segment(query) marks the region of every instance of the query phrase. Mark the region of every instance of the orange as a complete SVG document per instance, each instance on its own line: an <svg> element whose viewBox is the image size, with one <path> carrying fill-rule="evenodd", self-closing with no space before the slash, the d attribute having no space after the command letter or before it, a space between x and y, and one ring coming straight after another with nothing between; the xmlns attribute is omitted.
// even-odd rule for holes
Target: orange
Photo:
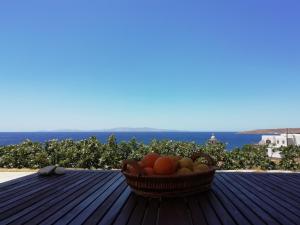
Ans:
<svg viewBox="0 0 300 225"><path fill-rule="evenodd" d="M143 165L145 166L143 167L151 167L153 168L155 162L160 156L159 154L155 153L148 153L148 154L144 156L142 160L141 160Z"/></svg>
<svg viewBox="0 0 300 225"><path fill-rule="evenodd" d="M138 165L142 168L146 167L145 166L144 162L142 161L138 161Z"/></svg>
<svg viewBox="0 0 300 225"><path fill-rule="evenodd" d="M164 156L160 157L156 160L153 168L155 173L161 175L166 175L173 174L175 171L173 160L171 159L167 156Z"/></svg>
<svg viewBox="0 0 300 225"><path fill-rule="evenodd" d="M174 171L176 171L179 165L178 160L179 162L179 160L178 156L170 155L171 156L167 156L172 160L173 163Z"/></svg>
<svg viewBox="0 0 300 225"><path fill-rule="evenodd" d="M145 167L143 170L145 174L149 176L154 175L154 171L152 167Z"/></svg>

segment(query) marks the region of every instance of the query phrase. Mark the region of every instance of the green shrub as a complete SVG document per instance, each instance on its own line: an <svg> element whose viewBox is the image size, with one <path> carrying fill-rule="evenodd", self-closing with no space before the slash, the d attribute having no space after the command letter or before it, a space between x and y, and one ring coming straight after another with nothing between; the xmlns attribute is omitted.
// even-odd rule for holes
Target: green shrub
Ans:
<svg viewBox="0 0 300 225"><path fill-rule="evenodd" d="M291 170L299 170L300 147L290 146L281 148L282 159L277 166L267 155L267 150L266 146L245 145L241 148L238 148L231 151L226 151L226 145L222 143L198 145L194 142L183 142L168 140L153 140L147 145L139 142L134 138L127 142L123 141L119 143L113 135L108 138L107 143L102 143L94 137L78 141L68 139L60 141L56 140L50 140L44 143L39 143L28 140L16 145L0 146L0 167L9 168L39 168L51 164L55 164L70 168L87 168L92 169L100 168L104 169L121 168L122 161L129 158L139 160L146 154L150 152L156 152L163 155L179 155L185 157L189 157L198 151L202 151L211 155L219 169L260 169L267 170L279 168Z"/></svg>
<svg viewBox="0 0 300 225"><path fill-rule="evenodd" d="M267 150L266 146L245 145L241 149L237 148L233 150L230 152L226 152L225 154L224 163L222 164L222 168L225 169L264 169L262 170L271 169L275 169L276 167L275 163L271 161L267 154Z"/></svg>
<svg viewBox="0 0 300 225"><path fill-rule="evenodd" d="M280 149L282 158L279 164L280 168L286 170L299 170L300 168L300 146L291 146L291 145L287 147L281 147Z"/></svg>
<svg viewBox="0 0 300 225"><path fill-rule="evenodd" d="M212 144L208 143L198 148L204 152L209 154L213 159L216 163L218 167L222 167L226 154L226 146L224 143L220 143Z"/></svg>

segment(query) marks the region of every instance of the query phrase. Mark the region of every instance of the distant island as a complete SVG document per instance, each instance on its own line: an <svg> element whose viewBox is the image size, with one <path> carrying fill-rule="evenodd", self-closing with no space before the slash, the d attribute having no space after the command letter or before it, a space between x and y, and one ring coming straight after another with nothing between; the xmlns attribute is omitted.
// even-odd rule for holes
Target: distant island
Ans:
<svg viewBox="0 0 300 225"><path fill-rule="evenodd" d="M246 131L239 132L239 134L280 134L287 133L288 130L288 133L293 133L295 134L300 133L300 128L278 128L276 129L261 129Z"/></svg>
<svg viewBox="0 0 300 225"><path fill-rule="evenodd" d="M175 132L176 130L161 129L145 127L132 128L130 127L119 127L117 128L106 129L100 130L96 130L99 132Z"/></svg>
<svg viewBox="0 0 300 225"><path fill-rule="evenodd" d="M89 130L82 130L62 129L58 130L42 131L38 131L41 132L180 132L179 130L175 130L161 129L146 127L138 127L134 128L128 127L118 127L116 128L105 129Z"/></svg>

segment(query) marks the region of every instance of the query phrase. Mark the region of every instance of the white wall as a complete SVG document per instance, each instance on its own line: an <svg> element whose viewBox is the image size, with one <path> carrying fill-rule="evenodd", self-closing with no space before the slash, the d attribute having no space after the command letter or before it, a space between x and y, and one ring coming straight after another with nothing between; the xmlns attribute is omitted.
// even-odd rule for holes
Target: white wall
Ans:
<svg viewBox="0 0 300 225"><path fill-rule="evenodd" d="M267 144L267 140L271 141L271 142L268 149L268 156L271 157L277 158L281 158L280 151L277 151L276 149L281 147L282 146L287 146L287 136L286 134L282 134L280 135L263 135L261 140L259 144ZM288 144L292 143L300 146L300 134L288 134L288 139L293 140L288 142L290 143Z"/></svg>

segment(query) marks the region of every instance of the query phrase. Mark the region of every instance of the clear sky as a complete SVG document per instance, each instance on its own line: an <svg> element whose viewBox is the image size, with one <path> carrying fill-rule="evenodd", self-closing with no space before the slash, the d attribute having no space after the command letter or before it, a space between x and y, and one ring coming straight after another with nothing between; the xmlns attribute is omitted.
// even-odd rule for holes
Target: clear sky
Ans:
<svg viewBox="0 0 300 225"><path fill-rule="evenodd" d="M148 1L104 0L100 1L86 0L79 1L73 0L5 0L0 2L0 131L25 131L67 129L86 130L119 127L150 127L170 129L209 131L230 131L263 128L292 127L300 127L300 1L296 0L206 1L173 1L154 0Z"/></svg>

